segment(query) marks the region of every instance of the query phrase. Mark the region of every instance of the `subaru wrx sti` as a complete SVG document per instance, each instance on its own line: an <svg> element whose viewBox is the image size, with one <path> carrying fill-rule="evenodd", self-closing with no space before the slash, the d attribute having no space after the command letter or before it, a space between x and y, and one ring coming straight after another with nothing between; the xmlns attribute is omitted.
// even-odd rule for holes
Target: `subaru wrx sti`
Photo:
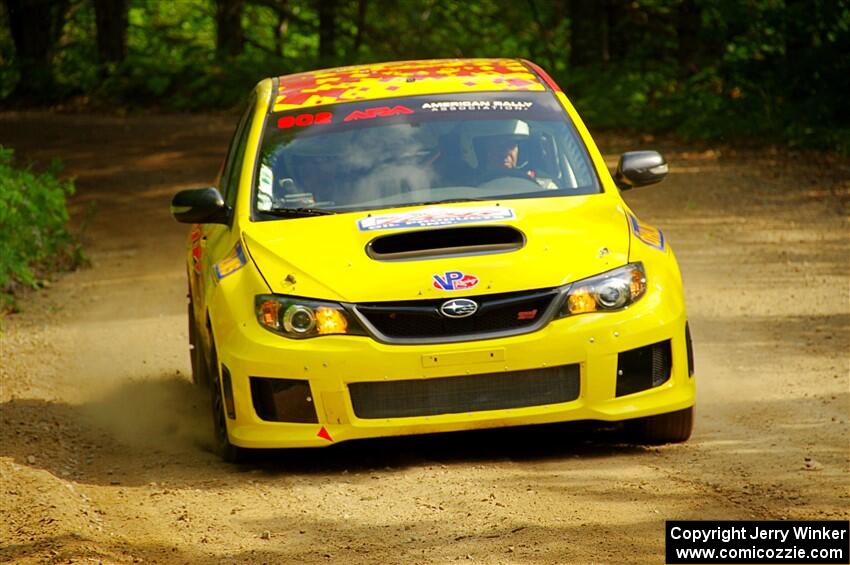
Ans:
<svg viewBox="0 0 850 565"><path fill-rule="evenodd" d="M217 448L228 461L240 458L246 448L316 447L354 439L584 420L624 422L641 442L654 443L685 441L691 433L695 395L693 360L679 268L662 231L639 220L621 197L620 191L661 181L667 173L667 162L655 151L625 152L613 177L584 125L561 89L538 66L524 60L464 59L385 63L309 72L264 80L256 86L235 132L216 186L179 192L171 202L177 220L192 224L186 253L189 288L189 329L194 379L210 387Z"/></svg>

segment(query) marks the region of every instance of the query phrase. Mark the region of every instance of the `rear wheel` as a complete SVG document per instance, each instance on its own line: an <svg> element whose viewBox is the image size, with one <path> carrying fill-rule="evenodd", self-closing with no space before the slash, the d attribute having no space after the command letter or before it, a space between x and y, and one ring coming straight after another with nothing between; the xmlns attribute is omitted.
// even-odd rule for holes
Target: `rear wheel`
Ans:
<svg viewBox="0 0 850 565"><path fill-rule="evenodd" d="M213 377L210 381L211 411L213 422L213 449L225 462L238 463L245 461L250 451L234 445L230 442L227 430L225 409L220 376L220 369L214 344L213 344L210 357L210 362L213 368L210 372Z"/></svg>
<svg viewBox="0 0 850 565"><path fill-rule="evenodd" d="M626 422L626 427L629 434L637 443L652 445L683 442L689 439L693 430L694 406L679 411L632 420Z"/></svg>

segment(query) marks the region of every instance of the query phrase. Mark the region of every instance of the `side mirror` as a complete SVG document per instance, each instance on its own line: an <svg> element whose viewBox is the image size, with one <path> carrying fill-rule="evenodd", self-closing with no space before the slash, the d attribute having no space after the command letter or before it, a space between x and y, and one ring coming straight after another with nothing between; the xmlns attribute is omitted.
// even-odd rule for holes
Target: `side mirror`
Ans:
<svg viewBox="0 0 850 565"><path fill-rule="evenodd" d="M663 156L656 151L630 151L622 154L620 158L614 178L616 185L622 190L658 183L664 179L668 172L668 166Z"/></svg>
<svg viewBox="0 0 850 565"><path fill-rule="evenodd" d="M229 220L229 210L217 188L205 188L182 190L173 197L171 205L171 213L178 222L185 223L210 223L227 224Z"/></svg>

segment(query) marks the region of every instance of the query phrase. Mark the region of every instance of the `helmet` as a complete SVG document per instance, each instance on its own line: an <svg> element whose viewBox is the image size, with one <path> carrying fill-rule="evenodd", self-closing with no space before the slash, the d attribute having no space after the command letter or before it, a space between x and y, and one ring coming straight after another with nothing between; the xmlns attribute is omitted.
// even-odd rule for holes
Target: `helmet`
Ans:
<svg viewBox="0 0 850 565"><path fill-rule="evenodd" d="M494 146L515 144L521 140L530 138L530 128L526 122L518 119L504 119L502 120L492 120L468 122L464 132L467 139L464 145L464 157L470 165L475 168L485 161L485 156L490 148Z"/></svg>
<svg viewBox="0 0 850 565"><path fill-rule="evenodd" d="M469 124L468 129L470 136L473 140L484 137L511 137L520 139L526 138L531 134L527 123L521 120L512 119L506 120L492 120L472 122Z"/></svg>

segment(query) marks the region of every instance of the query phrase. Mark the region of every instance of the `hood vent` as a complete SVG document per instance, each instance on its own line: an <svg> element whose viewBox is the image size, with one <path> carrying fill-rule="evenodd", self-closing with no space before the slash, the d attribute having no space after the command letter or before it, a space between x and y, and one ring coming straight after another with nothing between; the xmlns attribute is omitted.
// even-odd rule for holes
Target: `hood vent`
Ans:
<svg viewBox="0 0 850 565"><path fill-rule="evenodd" d="M372 240L366 247L366 252L371 258L382 261L416 260L465 255L475 255L510 252L522 248L525 243L525 235L520 231L510 226L475 226L431 229L387 235Z"/></svg>

